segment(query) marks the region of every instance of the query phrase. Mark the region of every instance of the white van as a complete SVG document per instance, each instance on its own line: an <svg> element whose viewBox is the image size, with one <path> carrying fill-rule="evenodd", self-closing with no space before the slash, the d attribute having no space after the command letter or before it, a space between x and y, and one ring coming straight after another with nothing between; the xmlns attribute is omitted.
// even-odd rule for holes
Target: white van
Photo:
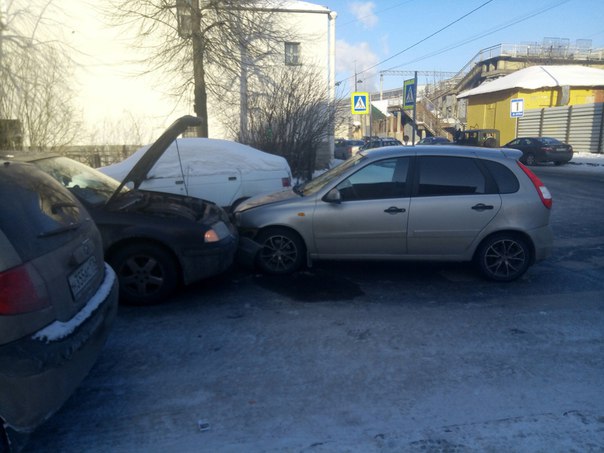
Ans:
<svg viewBox="0 0 604 453"><path fill-rule="evenodd" d="M223 207L231 207L252 196L279 191L291 186L292 177L290 168L285 158L267 153L243 144L225 140L202 138L181 138L171 143L148 173L139 188L145 190L182 194L209 200ZM150 147L145 145L123 161L98 169L117 180L122 180Z"/></svg>

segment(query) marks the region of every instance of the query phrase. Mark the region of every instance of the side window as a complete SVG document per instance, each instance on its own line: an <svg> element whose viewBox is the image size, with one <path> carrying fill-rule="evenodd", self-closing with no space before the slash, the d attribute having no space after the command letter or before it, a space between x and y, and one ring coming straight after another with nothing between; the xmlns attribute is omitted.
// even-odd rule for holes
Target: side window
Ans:
<svg viewBox="0 0 604 453"><path fill-rule="evenodd" d="M285 42L285 65L301 65L300 50L300 42Z"/></svg>
<svg viewBox="0 0 604 453"><path fill-rule="evenodd" d="M388 159L372 163L364 167L339 184L337 187L340 193L342 201L378 199L401 198L406 196L407 171L409 167L409 158L400 158Z"/></svg>
<svg viewBox="0 0 604 453"><path fill-rule="evenodd" d="M437 196L482 194L486 193L486 179L473 158L446 157L440 156L427 156L418 158L419 168L419 181L418 196Z"/></svg>
<svg viewBox="0 0 604 453"><path fill-rule="evenodd" d="M499 163L488 160L482 160L481 162L485 165L495 181L497 185L499 193L504 194L517 192L519 189L519 183L516 177L510 169Z"/></svg>

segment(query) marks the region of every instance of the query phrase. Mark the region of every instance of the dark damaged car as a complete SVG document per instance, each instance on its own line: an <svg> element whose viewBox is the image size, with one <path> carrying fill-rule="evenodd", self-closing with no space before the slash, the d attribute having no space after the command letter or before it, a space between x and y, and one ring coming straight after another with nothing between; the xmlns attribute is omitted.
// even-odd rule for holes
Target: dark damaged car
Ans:
<svg viewBox="0 0 604 453"><path fill-rule="evenodd" d="M101 232L106 259L117 273L120 291L120 301L138 305L152 304L162 302L182 284L189 284L221 273L231 266L237 248L238 236L225 211L214 203L199 198L140 190L139 186L155 163L171 143L189 127L198 125L198 118L186 116L177 120L158 138L121 183L86 165L62 156L24 153L13 158L30 162L55 178L84 204Z"/></svg>

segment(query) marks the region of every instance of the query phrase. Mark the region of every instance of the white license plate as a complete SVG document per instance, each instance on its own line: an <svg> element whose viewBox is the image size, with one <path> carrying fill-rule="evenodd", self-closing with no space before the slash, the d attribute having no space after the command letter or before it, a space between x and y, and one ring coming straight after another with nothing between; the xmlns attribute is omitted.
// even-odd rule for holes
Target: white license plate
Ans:
<svg viewBox="0 0 604 453"><path fill-rule="evenodd" d="M95 256L91 256L68 277L70 288L75 299L77 299L80 294L84 289L96 275L98 271L98 268Z"/></svg>

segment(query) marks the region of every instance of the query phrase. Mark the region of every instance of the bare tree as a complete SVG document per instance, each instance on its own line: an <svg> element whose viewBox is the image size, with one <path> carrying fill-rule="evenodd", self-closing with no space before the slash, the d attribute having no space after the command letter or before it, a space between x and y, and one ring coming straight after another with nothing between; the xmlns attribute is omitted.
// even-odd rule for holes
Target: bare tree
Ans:
<svg viewBox="0 0 604 453"><path fill-rule="evenodd" d="M192 90L194 99L194 112L204 121L199 131L200 136L207 137L209 132L208 123L208 95L220 99L235 86L239 89L239 81L245 82L249 71L270 61L270 56L277 53L287 35L287 31L281 29L273 18L278 3L273 1L270 8L259 8L257 2L250 0L150 0L109 0L112 9L107 11L114 24L130 27L135 26L135 45L142 50L143 59L148 65L147 72L160 71L171 75L168 80L171 85L172 93L179 99L184 99ZM242 95L241 102L246 103L246 98Z"/></svg>
<svg viewBox="0 0 604 453"><path fill-rule="evenodd" d="M53 0L40 1L8 0L0 10L0 119L17 119L21 124L26 143L35 149L44 149L50 147L60 147L72 143L77 134L78 127L70 100L72 92L70 83L72 63L63 47L53 39L43 39L44 32L50 37L53 25L46 18Z"/></svg>
<svg viewBox="0 0 604 453"><path fill-rule="evenodd" d="M327 142L333 130L335 118L335 103L327 101L326 87L318 81L323 80L314 65L274 68L270 79L266 78L267 90L249 97L249 128L246 134L240 134L239 140L264 151L286 157L296 178L310 179L314 170L318 149L328 146Z"/></svg>

